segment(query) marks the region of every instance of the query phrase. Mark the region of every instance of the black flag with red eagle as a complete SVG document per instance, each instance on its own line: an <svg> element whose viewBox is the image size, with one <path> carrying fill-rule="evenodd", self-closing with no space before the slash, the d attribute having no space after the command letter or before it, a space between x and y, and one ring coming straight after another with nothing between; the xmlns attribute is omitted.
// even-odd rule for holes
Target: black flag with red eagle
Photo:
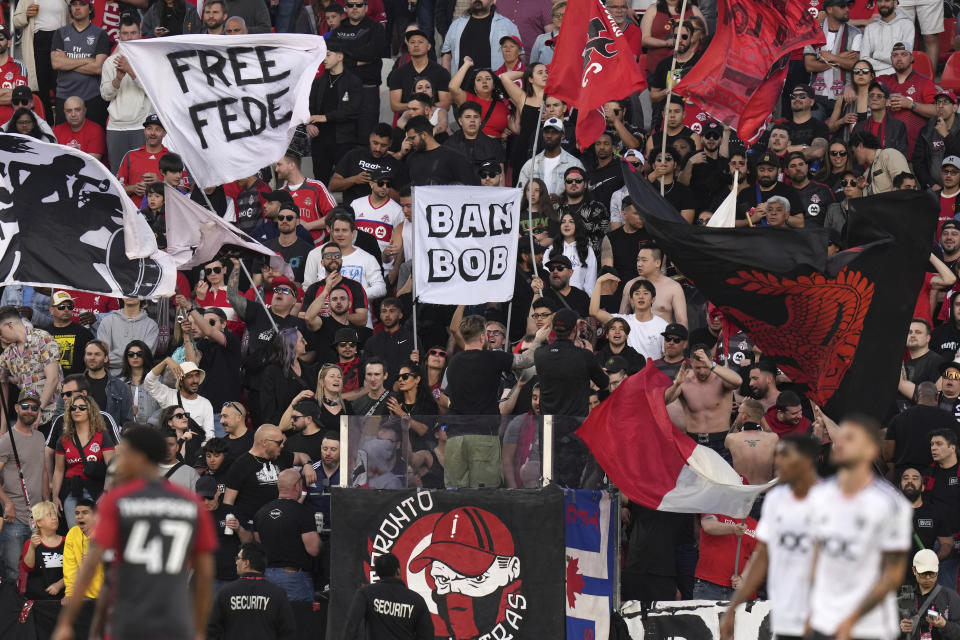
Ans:
<svg viewBox="0 0 960 640"><path fill-rule="evenodd" d="M847 250L827 256L827 234L823 228L712 228L690 225L644 180L624 171L630 194L642 213L645 228L685 276L734 323L744 329L766 356L773 358L792 381L807 386L807 395L835 419L854 410L883 419L890 405L878 399L895 397L906 336L929 259L939 207L928 192L898 191L851 201L846 230Z"/></svg>

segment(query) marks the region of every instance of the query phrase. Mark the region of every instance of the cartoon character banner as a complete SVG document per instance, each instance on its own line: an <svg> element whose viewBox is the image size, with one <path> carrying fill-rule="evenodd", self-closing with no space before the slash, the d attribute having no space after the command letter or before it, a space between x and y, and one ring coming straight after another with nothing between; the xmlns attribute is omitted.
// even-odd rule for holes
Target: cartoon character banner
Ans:
<svg viewBox="0 0 960 640"><path fill-rule="evenodd" d="M159 250L150 227L109 170L91 156L69 147L41 142L30 137L4 133L0 138L0 285L17 283L49 287L60 287L114 296L146 298L173 294L177 269L171 257Z"/></svg>
<svg viewBox="0 0 960 640"><path fill-rule="evenodd" d="M346 614L356 589L378 579L371 569L376 557L389 552L399 557L403 582L423 597L433 617L436 638L470 640L564 638L565 618L563 492L557 487L527 490L469 490L447 491L332 489L332 520L338 522L332 533L331 589L327 637L340 637Z"/></svg>

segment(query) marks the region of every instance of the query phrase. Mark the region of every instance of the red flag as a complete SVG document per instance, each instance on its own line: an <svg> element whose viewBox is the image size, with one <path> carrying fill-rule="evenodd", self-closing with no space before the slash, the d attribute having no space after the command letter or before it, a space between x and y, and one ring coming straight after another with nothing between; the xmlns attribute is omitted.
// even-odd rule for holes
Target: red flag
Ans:
<svg viewBox="0 0 960 640"><path fill-rule="evenodd" d="M588 121L582 127L578 124L578 142L581 149L593 143L603 131L589 114L607 101L621 99L646 88L646 79L620 29L612 19L600 0L574 0L567 6L563 28L558 36L553 60L550 66L546 94L562 100L579 112L580 116ZM581 139L581 133L588 138Z"/></svg>
<svg viewBox="0 0 960 640"><path fill-rule="evenodd" d="M648 508L682 513L721 513L731 516L746 517L756 495L773 485L744 486L738 473L713 450L698 444L674 426L667 413L662 394L672 381L649 362L641 371L625 380L609 398L593 411L577 432L612 481L630 500Z"/></svg>
<svg viewBox="0 0 960 640"><path fill-rule="evenodd" d="M807 10L807 0L719 0L717 30L708 48L700 60L672 91L697 105L712 117L736 130L740 138L746 142L753 142L773 110L786 78L788 57L791 52L806 45L824 45L825 38L821 27Z"/></svg>

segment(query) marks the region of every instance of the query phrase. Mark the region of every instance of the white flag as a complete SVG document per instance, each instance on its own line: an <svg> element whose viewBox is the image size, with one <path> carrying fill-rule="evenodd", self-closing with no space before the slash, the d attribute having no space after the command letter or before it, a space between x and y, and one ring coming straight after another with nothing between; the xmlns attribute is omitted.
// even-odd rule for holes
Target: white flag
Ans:
<svg viewBox="0 0 960 640"><path fill-rule="evenodd" d="M262 167L279 159L286 150L296 127L309 119L308 103L312 82L326 52L325 40L319 36L303 34L252 34L231 36L209 35L186 35L121 42L120 51L129 61L166 128L168 147L180 154L188 170L200 186L211 187L255 174Z"/></svg>
<svg viewBox="0 0 960 640"><path fill-rule="evenodd" d="M736 213L736 204L739 191L734 187L708 220L705 226L717 228L731 228L735 227ZM733 184L736 185L739 174L738 172Z"/></svg>
<svg viewBox="0 0 960 640"><path fill-rule="evenodd" d="M420 302L452 305L465 305L512 300L519 230L520 189L499 187L425 186L415 188L413 193L415 212L415 256L414 261L415 293Z"/></svg>
<svg viewBox="0 0 960 640"><path fill-rule="evenodd" d="M212 261L226 244L242 247L269 257L270 265L292 280L293 276L292 268L283 258L215 213L199 205L167 184L164 189L165 193L164 205L166 224L167 252L172 255L180 269L187 269L203 265Z"/></svg>

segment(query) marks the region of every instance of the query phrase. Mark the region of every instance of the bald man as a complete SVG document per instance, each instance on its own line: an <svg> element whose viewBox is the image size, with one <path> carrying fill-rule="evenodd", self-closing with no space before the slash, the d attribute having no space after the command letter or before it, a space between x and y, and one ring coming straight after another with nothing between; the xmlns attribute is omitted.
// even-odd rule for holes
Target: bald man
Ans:
<svg viewBox="0 0 960 640"><path fill-rule="evenodd" d="M254 538L264 546L267 557L267 566L264 577L283 589L291 602L296 601L312 602L314 594L313 584L311 576L312 558L320 554L321 540L316 528L313 509L300 503L301 493L301 478L299 473L291 468L280 472L277 481L278 496L265 504L256 512L253 521Z"/></svg>
<svg viewBox="0 0 960 640"><path fill-rule="evenodd" d="M63 109L65 121L53 128L53 132L57 142L62 145L80 150L100 160L106 155L106 142L105 131L99 124L87 119L87 111L84 100L77 96L70 96L64 103Z"/></svg>
<svg viewBox="0 0 960 640"><path fill-rule="evenodd" d="M738 414L730 433L725 437L725 446L730 452L735 470L747 479L748 484L764 484L774 477L773 462L774 452L780 437L760 425L764 413L762 405L757 399L748 398L742 401L739 407Z"/></svg>
<svg viewBox="0 0 960 640"><path fill-rule="evenodd" d="M239 35L248 34L249 32L244 18L237 16L232 16L224 23L224 35Z"/></svg>

